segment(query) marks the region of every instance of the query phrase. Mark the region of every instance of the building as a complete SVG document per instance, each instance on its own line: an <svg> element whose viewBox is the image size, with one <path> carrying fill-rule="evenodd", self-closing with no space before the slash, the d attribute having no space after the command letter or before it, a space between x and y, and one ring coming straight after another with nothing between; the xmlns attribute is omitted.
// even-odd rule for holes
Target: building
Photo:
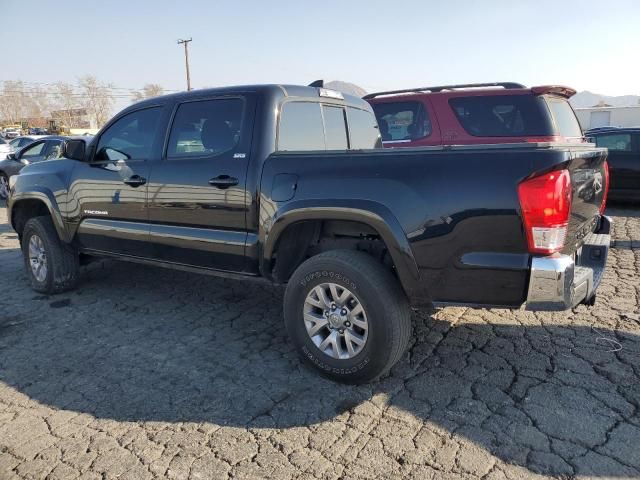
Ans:
<svg viewBox="0 0 640 480"><path fill-rule="evenodd" d="M76 108L72 109L52 111L51 118L58 127L64 127L76 129L78 128L83 129L96 129L97 127L95 121L85 108Z"/></svg>
<svg viewBox="0 0 640 480"><path fill-rule="evenodd" d="M607 126L630 127L640 126L640 104L631 106L621 106L615 107L600 101L598 105L587 108L575 108L575 112L583 130L594 128Z"/></svg>

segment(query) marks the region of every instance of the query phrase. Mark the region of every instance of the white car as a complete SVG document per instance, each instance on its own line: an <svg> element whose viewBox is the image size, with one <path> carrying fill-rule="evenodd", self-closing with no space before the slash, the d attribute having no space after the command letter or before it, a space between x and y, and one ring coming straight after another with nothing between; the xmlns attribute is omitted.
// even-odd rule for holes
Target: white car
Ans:
<svg viewBox="0 0 640 480"><path fill-rule="evenodd" d="M12 139L17 137L20 135L20 131L14 128L4 129L4 135L5 139Z"/></svg>
<svg viewBox="0 0 640 480"><path fill-rule="evenodd" d="M13 151L12 147L2 138L0 136L0 160L1 160L5 159L7 155Z"/></svg>

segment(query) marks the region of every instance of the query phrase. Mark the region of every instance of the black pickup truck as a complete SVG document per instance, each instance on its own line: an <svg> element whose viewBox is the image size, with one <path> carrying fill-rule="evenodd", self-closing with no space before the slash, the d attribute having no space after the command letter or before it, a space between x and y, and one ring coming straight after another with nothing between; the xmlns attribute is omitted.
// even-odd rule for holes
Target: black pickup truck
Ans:
<svg viewBox="0 0 640 480"><path fill-rule="evenodd" d="M132 105L113 118L91 141L71 140L63 145L64 158L27 166L11 183L7 215L19 236L30 283L37 292L57 293L77 285L79 266L87 256L102 256L242 279L259 278L287 285L284 300L284 321L289 334L304 360L336 380L355 383L370 381L385 373L403 355L411 336L410 309L451 304L539 309L569 309L580 303L592 304L608 255L610 220L603 214L607 185L606 150L587 143L535 143L383 149L372 108L363 100L319 87L268 85L202 90L159 97Z"/></svg>

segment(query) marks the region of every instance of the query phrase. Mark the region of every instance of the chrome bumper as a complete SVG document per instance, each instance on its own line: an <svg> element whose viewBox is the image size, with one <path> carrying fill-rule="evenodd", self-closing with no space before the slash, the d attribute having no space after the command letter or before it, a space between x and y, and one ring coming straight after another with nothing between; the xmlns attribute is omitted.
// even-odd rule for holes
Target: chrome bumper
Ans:
<svg viewBox="0 0 640 480"><path fill-rule="evenodd" d="M585 242L574 258L567 255L557 255L546 257L532 257L530 278L526 306L526 310L564 310L572 308L581 303L592 304L595 299L595 292L599 285L606 266L610 242L610 231L612 220L608 217L602 216L598 231L585 237Z"/></svg>

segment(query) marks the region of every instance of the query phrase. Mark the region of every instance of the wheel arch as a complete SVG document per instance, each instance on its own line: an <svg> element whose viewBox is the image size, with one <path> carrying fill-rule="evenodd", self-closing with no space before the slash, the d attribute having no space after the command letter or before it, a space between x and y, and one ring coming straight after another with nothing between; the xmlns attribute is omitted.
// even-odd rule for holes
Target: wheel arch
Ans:
<svg viewBox="0 0 640 480"><path fill-rule="evenodd" d="M364 225L377 234L386 247L396 270L397 275L403 289L412 303L421 304L429 303L430 299L422 286L418 267L408 240L398 220L387 207L376 202L364 200L359 201L349 200L348 202L336 201L303 200L288 203L281 208L270 218L262 222L260 235L262 251L261 271L264 276L272 277L272 263L280 241L290 229L308 221L341 221L352 222Z"/></svg>
<svg viewBox="0 0 640 480"><path fill-rule="evenodd" d="M68 243L70 241L65 228L58 204L53 193L45 189L37 189L23 193L15 193L10 199L8 211L8 216L15 231L21 236L24 226L29 219L38 216L45 215L49 215L51 218L59 238L64 242Z"/></svg>

